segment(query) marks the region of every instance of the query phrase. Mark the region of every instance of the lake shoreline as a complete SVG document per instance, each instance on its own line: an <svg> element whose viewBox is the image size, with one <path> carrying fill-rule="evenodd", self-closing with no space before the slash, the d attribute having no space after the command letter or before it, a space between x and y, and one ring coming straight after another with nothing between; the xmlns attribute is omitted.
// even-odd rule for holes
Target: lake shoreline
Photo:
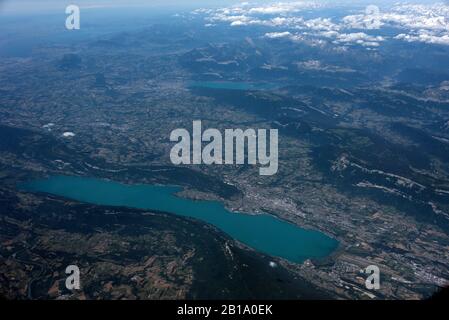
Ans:
<svg viewBox="0 0 449 320"><path fill-rule="evenodd" d="M193 218L212 225L232 238L257 251L273 256L282 258L295 263L301 263L310 258L314 259L329 256L339 247L339 242L316 230L304 229L275 215L269 214L259 214L253 215L240 212L232 212L226 209L223 203L215 201L193 200L180 198L175 194L183 189L174 186L136 185L127 185L117 182L83 177L51 176L48 178L29 181L18 186L25 191L40 192L66 197L70 199L94 204L116 206L163 212Z"/></svg>

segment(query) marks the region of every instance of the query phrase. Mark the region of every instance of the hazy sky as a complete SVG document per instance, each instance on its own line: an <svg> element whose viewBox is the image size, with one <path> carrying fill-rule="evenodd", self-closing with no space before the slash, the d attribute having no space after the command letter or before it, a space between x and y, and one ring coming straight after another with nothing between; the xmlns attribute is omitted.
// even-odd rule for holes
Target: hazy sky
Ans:
<svg viewBox="0 0 449 320"><path fill-rule="evenodd" d="M174 7L187 8L208 6L227 5L238 2L238 0L0 0L0 12L5 13L18 13L16 14L38 13L62 11L70 4L74 4L78 5L82 8L95 8L134 7L139 7L143 6L152 7Z"/></svg>
<svg viewBox="0 0 449 320"><path fill-rule="evenodd" d="M153 7L176 7L184 8L217 6L224 5L229 5L233 3L243 2L245 0L0 0L0 12L5 13L34 13L56 11L60 11L70 4L76 4L83 8L120 7L144 6ZM374 4L380 2L391 2L393 1L381 0L337 0L338 2L361 3L371 2ZM436 0L409 0L408 2L417 2L424 3L439 2ZM278 2L279 1L261 0L255 1L261 3ZM278 0L281 2L289 2L289 0ZM441 0L439 1L448 3L449 0Z"/></svg>
<svg viewBox="0 0 449 320"><path fill-rule="evenodd" d="M78 4L82 9L95 8L109 8L132 7L143 7L141 6L151 7L170 8L177 7L181 9L189 9L203 7L227 6L236 3L248 1L261 3L284 2L290 2L294 0L201 0L0 0L0 13L5 14L31 14L44 13L63 12L69 4ZM404 2L400 0L395 1L389 0L317 0L315 2L330 2L364 4L371 4L399 2ZM417 3L429 3L442 2L449 3L449 0L409 0L406 2Z"/></svg>

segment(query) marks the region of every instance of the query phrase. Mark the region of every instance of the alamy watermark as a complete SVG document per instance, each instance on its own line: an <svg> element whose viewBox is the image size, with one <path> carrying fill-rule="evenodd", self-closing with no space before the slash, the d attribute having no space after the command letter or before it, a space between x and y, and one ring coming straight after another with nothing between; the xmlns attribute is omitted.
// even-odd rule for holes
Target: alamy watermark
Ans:
<svg viewBox="0 0 449 320"><path fill-rule="evenodd" d="M67 30L79 30L80 28L80 10L78 6L73 4L66 7L65 13L69 15L67 16L65 24Z"/></svg>
<svg viewBox="0 0 449 320"><path fill-rule="evenodd" d="M365 21L364 21L366 29L378 29L382 26L380 11L379 7L375 5L368 5L365 9Z"/></svg>
<svg viewBox="0 0 449 320"><path fill-rule="evenodd" d="M363 272L368 275L368 276L365 281L365 287L369 290L376 290L380 289L380 270L378 266L374 265L369 265L363 270L361 271Z"/></svg>
<svg viewBox="0 0 449 320"><path fill-rule="evenodd" d="M176 165L185 164L215 164L220 165L247 164L254 165L258 164L263 166L259 168L259 175L273 175L277 173L278 169L278 129L248 129L244 130L240 129L224 129L224 142L222 133L218 129L210 128L202 132L202 125L200 120L193 121L192 136L187 129L179 128L172 131L170 135L170 141L177 142L172 148L170 154L171 162ZM207 143L204 147L203 148L203 143Z"/></svg>
<svg viewBox="0 0 449 320"><path fill-rule="evenodd" d="M81 286L80 281L80 270L78 266L74 265L70 265L66 267L65 272L65 273L69 275L66 279L65 284L66 288L69 290L79 290Z"/></svg>

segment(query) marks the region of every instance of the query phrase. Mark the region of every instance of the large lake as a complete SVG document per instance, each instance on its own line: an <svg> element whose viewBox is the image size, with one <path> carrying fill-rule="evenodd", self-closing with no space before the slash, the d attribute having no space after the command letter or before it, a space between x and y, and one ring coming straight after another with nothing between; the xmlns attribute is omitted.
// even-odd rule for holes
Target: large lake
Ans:
<svg viewBox="0 0 449 320"><path fill-rule="evenodd" d="M272 90L278 88L278 85L273 83L265 83L267 82L259 83L242 82L222 81L193 81L188 84L189 87L207 88L212 89L242 90Z"/></svg>
<svg viewBox="0 0 449 320"><path fill-rule="evenodd" d="M43 192L93 204L130 207L142 209L157 210L198 219L213 225L220 229L233 238L263 253L284 258L293 262L302 262L306 259L325 257L332 253L338 245L337 241L318 231L304 229L270 215L264 214L252 215L230 212L220 202L191 200L174 195L183 188L172 186L140 185L128 185L106 180L82 177L62 176L52 176L48 178L32 181L19 186L24 190L34 192Z"/></svg>

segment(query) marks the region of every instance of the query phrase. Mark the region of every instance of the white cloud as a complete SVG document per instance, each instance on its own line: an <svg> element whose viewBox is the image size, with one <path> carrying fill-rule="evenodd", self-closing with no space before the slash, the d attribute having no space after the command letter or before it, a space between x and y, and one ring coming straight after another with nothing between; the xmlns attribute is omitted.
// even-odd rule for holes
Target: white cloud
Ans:
<svg viewBox="0 0 449 320"><path fill-rule="evenodd" d="M255 7L249 9L249 14L270 14L268 15L277 14L282 14L298 12L302 10L307 9L316 8L320 6L317 2L307 1L298 1L296 2L280 2L272 4L268 4L263 6Z"/></svg>
<svg viewBox="0 0 449 320"><path fill-rule="evenodd" d="M266 38L283 37L296 41L307 39L309 43L322 44L329 41L335 44L356 44L368 47L376 47L386 40L386 36L382 36L376 30L386 26L400 30L391 39L410 42L419 42L448 45L449 32L449 5L444 3L432 4L397 4L386 9L382 8L374 10L363 10L359 13L346 16L340 19L324 17L318 17L306 19L303 14L304 10L308 12L333 5L329 1L325 4L314 1L299 1L289 2L285 1L266 4L244 2L233 6L216 9L198 9L195 13L204 15L208 25L220 23L226 23L233 27L240 26L260 25L273 28L272 32L265 33ZM370 29L369 35L361 31ZM379 35L370 35L377 32Z"/></svg>
<svg viewBox="0 0 449 320"><path fill-rule="evenodd" d="M394 7L391 13L387 13L383 15L382 19L386 20L387 22L411 29L427 29L443 31L449 31L449 7L447 4L439 3L438 4L426 5L399 5Z"/></svg>
<svg viewBox="0 0 449 320"><path fill-rule="evenodd" d="M215 9L198 9L194 11L194 14L204 14L208 15L207 20L214 21L229 22L231 23L237 20L245 24L254 24L258 23L264 25L285 25L290 24L296 20L292 15L306 9L312 9L320 7L321 5L314 1L297 1L293 2L278 2L264 5L256 4L253 5L248 2L241 3L230 7ZM243 16L247 19L237 19ZM290 14L290 18L286 16ZM273 18L273 15L278 16Z"/></svg>
<svg viewBox="0 0 449 320"><path fill-rule="evenodd" d="M342 20L342 27L348 29L378 29L384 25L384 23L381 15L377 15L375 16L363 14L358 14L360 15L353 15L345 16Z"/></svg>
<svg viewBox="0 0 449 320"><path fill-rule="evenodd" d="M449 30L449 6L445 4L439 3L437 4L426 5L420 4L421 5L400 4L393 6L390 10L386 11L379 10L379 11L373 14L365 14L367 13L346 16L342 19L342 23L348 28L366 29L375 21L380 22L379 26L386 25L402 28L417 29Z"/></svg>
<svg viewBox="0 0 449 320"><path fill-rule="evenodd" d="M287 31L285 32L275 32L267 33L266 32L265 37L273 39L276 38L281 38L290 37L291 35L291 33Z"/></svg>
<svg viewBox="0 0 449 320"><path fill-rule="evenodd" d="M398 4L391 8L391 10L384 12L380 11L375 18L379 21L381 26L386 25L392 27L398 28L404 31L393 38L410 42L419 42L448 45L449 29L449 5L442 3L435 4ZM367 29L366 25L374 18L367 15L351 15L343 18L342 21L346 28L350 28Z"/></svg>
<svg viewBox="0 0 449 320"><path fill-rule="evenodd" d="M73 137L76 135L72 132L64 132L62 135L62 136L68 138Z"/></svg>
<svg viewBox="0 0 449 320"><path fill-rule="evenodd" d="M362 32L358 32L356 33L346 33L338 34L334 43L343 44L356 44L361 45L367 47L377 47L379 46L379 42L381 42L385 40L383 37L379 36L373 36Z"/></svg>
<svg viewBox="0 0 449 320"><path fill-rule="evenodd" d="M402 33L398 35L394 38L410 42L422 42L432 44L449 45L449 35L447 34L439 36L438 35L434 35L429 33L424 30L420 30L417 35L407 34Z"/></svg>
<svg viewBox="0 0 449 320"><path fill-rule="evenodd" d="M348 33L338 34L337 39L340 42L346 42L365 41L383 41L384 39L383 37L379 36L372 36L362 32L358 32L356 33Z"/></svg>
<svg viewBox="0 0 449 320"><path fill-rule="evenodd" d="M322 30L326 31L339 30L340 26L337 24L333 23L331 19L329 18L314 18L316 19L312 19L304 21L303 26L305 29L312 30Z"/></svg>
<svg viewBox="0 0 449 320"><path fill-rule="evenodd" d="M266 33L264 36L264 37L272 39L286 38L292 41L300 41L305 40L304 37L298 34L293 34L287 31L283 32L276 32Z"/></svg>

